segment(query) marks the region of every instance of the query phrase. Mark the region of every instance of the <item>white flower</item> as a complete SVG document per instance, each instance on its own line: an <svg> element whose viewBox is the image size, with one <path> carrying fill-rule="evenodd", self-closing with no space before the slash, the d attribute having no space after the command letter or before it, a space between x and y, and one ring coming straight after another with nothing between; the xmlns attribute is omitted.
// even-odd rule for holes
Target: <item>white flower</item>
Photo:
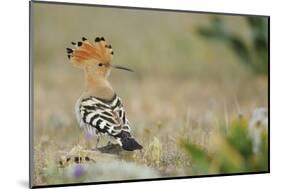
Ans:
<svg viewBox="0 0 281 189"><path fill-rule="evenodd" d="M249 128L250 137L252 138L253 144L253 151L255 154L259 153L261 142L261 134L264 129L268 130L268 109L266 108L256 108L252 114L250 121Z"/></svg>

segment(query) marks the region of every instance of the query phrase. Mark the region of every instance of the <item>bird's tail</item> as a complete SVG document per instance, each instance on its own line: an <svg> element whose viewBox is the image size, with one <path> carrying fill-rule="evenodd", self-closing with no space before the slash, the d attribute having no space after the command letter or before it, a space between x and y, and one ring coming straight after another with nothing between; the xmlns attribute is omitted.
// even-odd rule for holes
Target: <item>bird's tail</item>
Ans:
<svg viewBox="0 0 281 189"><path fill-rule="evenodd" d="M128 151L141 150L143 148L134 138L130 137L126 137L121 139L122 147L123 149Z"/></svg>

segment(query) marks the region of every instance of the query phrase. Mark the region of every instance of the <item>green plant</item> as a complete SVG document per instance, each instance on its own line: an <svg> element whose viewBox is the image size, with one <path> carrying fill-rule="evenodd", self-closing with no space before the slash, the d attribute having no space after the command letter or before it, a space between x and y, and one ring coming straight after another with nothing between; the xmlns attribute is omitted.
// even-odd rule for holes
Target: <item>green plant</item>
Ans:
<svg viewBox="0 0 281 189"><path fill-rule="evenodd" d="M214 147L207 152L203 147L200 147L185 140L182 143L182 147L191 158L192 164L192 170L193 174L209 174L228 173L247 172L251 172L266 171L268 168L268 134L266 130L260 135L262 142L261 149L259 154L253 154L253 148L252 141L249 135L248 124L247 120L240 118L233 121L229 129L227 134L220 134L213 136L211 140Z"/></svg>
<svg viewBox="0 0 281 189"><path fill-rule="evenodd" d="M268 74L268 19L263 17L256 17L248 16L250 17L245 17L246 21L249 26L251 35L250 39L250 43L248 42L240 36L234 34L226 28L225 24L222 18L223 17L213 16L211 22L211 27L199 27L196 32L203 37L216 40L224 43L240 58L241 62L251 68L255 73L262 74Z"/></svg>

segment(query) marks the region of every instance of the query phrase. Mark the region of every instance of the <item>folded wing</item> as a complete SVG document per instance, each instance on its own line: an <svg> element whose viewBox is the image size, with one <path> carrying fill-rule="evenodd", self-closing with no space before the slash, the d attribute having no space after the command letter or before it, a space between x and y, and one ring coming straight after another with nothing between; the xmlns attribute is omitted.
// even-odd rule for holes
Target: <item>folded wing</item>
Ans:
<svg viewBox="0 0 281 189"><path fill-rule="evenodd" d="M130 151L143 148L137 143L133 137L132 137L128 119L127 119L121 99L116 95L115 95L113 99L109 101L100 99L95 97L91 97L82 99L79 110L81 115L81 118L85 124L85 125L89 125L97 129L100 133L105 133L115 138L124 149Z"/></svg>

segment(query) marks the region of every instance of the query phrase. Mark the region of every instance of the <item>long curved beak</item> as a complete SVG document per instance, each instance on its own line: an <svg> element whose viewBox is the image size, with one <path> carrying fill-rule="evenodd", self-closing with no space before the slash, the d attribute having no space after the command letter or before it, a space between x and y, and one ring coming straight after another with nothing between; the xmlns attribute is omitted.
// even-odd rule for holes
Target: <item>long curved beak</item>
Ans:
<svg viewBox="0 0 281 189"><path fill-rule="evenodd" d="M132 72L135 72L133 70L122 66L114 65L112 65L110 66L116 69L120 69Z"/></svg>

